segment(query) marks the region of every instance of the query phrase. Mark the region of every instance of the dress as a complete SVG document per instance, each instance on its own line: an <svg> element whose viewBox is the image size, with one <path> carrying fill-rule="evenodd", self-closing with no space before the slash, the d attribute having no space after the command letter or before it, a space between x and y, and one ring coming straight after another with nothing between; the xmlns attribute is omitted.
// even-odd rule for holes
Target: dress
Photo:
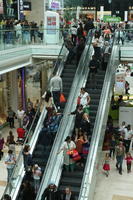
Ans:
<svg viewBox="0 0 133 200"><path fill-rule="evenodd" d="M103 166L103 168L105 171L109 171L110 169L109 160L105 160L105 162Z"/></svg>

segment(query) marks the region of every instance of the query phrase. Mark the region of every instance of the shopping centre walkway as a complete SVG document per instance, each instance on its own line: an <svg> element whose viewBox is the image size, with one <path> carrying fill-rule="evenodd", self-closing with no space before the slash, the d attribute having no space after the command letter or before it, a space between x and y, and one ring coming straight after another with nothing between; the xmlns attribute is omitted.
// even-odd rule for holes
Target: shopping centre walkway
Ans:
<svg viewBox="0 0 133 200"><path fill-rule="evenodd" d="M102 169L103 167L103 163L105 152L102 152L102 154L100 162L98 168L97 183L96 183L94 199L92 200L133 200L133 169L132 172L128 174L126 168L126 161L123 162L123 173L121 176L116 169L115 164L116 164L116 160L111 160L110 164L111 168L109 177L106 177Z"/></svg>

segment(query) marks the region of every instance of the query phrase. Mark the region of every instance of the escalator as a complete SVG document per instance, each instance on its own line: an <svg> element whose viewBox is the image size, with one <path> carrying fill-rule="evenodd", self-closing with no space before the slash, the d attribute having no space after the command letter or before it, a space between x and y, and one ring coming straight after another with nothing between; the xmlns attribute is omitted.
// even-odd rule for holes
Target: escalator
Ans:
<svg viewBox="0 0 133 200"><path fill-rule="evenodd" d="M44 171L49 157L54 140L56 134L52 134L52 137L45 132L44 133L43 129L42 129L38 138L38 140L36 144L35 148L32 155L32 159L34 164L38 164L41 168L42 170L42 176ZM69 94L74 77L76 72L77 66L75 63L76 63L76 59L75 58L72 62L72 64L65 64L61 76L63 83L63 92L66 98L67 100L69 95ZM20 191L18 196L17 199L21 199L21 195L22 195L21 191L22 191L20 187ZM64 107L65 109L65 104L62 104L61 107L61 111L63 114ZM26 174L23 180L23 181L27 180L27 178ZM31 179L31 183L33 184L33 179Z"/></svg>
<svg viewBox="0 0 133 200"><path fill-rule="evenodd" d="M85 89L89 93L91 98L90 107L90 116L91 132L93 132L93 129L97 112L97 111L99 104L100 97L104 80L105 74L105 72L100 70L99 70L96 76L97 84L97 89L92 89L92 88L89 77L88 77ZM64 191L65 187L70 186L71 186L71 188L76 197L77 198L78 198L82 181L84 171L84 167L75 166L75 168L74 172L67 172L64 170L63 169L62 175L60 180L59 189L60 191Z"/></svg>

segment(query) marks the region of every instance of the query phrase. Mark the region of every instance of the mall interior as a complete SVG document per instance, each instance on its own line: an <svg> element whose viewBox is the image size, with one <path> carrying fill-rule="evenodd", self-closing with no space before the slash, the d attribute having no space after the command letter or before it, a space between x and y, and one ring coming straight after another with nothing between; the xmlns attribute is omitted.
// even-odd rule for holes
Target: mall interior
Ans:
<svg viewBox="0 0 133 200"><path fill-rule="evenodd" d="M133 172L131 168L133 157L133 53L133 2L130 0L89 0L85 1L79 0L47 0L0 0L0 200L7 200L124 200L133 200ZM60 77L63 85L61 93L65 97L64 101L60 99L60 105L54 104L54 97L50 84L53 76ZM83 108L78 126L75 120L81 115L78 104L81 104L81 88L85 88L85 93L90 100ZM19 122L18 111L22 109L28 117L28 125L21 127ZM55 123L56 116L60 116L56 130L50 129L50 124ZM51 104L45 99L49 90L51 93ZM11 109L13 112L13 119L14 123L10 125L10 118L9 113ZM70 135L70 144L73 143L74 147L69 148L66 138ZM28 154L32 162L25 167L25 158L28 159ZM13 151L11 159L14 159L14 163L10 164L11 160L7 161L10 157L9 150ZM10 131L13 135L13 143L8 142ZM24 137L20 138L18 128L24 133ZM31 148L25 153L24 151L26 144ZM92 26L87 29L85 28L90 21ZM75 155L68 155L68 153L73 152L76 151ZM78 151L77 144L79 143L81 151ZM9 174L11 165L13 173ZM93 55L95 60L92 69ZM89 107L89 113L84 109ZM104 60L108 53L108 60ZM24 112L22 120L24 125ZM101 35L96 39L96 34ZM124 152L122 156L120 152ZM105 36L108 35L109 39Z"/></svg>

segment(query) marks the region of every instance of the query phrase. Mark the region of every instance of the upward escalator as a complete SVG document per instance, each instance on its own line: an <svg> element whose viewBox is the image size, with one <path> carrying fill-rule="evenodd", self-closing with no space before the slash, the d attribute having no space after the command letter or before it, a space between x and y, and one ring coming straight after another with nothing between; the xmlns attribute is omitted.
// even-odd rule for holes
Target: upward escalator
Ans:
<svg viewBox="0 0 133 200"><path fill-rule="evenodd" d="M100 97L104 80L105 72L100 70L99 70L96 76L97 84L97 89L92 89L93 85L91 82L89 77L88 77L86 85L86 90L90 95L91 99L90 106L90 116L91 132L93 132L93 129L97 112L97 111L99 104ZM67 186L71 186L71 188L73 192L76 196L78 198L82 181L84 171L84 167L75 166L75 168L74 172L67 172L64 170L63 169L62 175L60 180L59 189L59 190L63 191Z"/></svg>

